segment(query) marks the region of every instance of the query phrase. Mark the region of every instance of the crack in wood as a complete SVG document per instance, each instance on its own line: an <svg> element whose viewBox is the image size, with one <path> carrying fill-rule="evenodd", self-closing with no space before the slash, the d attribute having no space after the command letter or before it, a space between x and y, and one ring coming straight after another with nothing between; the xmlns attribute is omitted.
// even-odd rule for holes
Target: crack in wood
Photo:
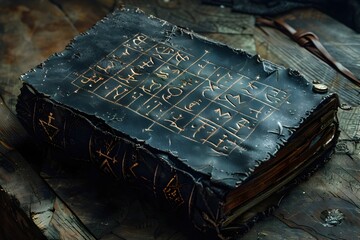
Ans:
<svg viewBox="0 0 360 240"><path fill-rule="evenodd" d="M280 217L276 215L276 218L291 228L300 229L314 237L314 238L319 239L319 237L322 239L341 240L345 240L347 239L336 237L337 238L333 238L329 236L327 236L319 232L313 228L309 226L298 224L295 222L289 219L285 218L283 214L278 214L282 216Z"/></svg>

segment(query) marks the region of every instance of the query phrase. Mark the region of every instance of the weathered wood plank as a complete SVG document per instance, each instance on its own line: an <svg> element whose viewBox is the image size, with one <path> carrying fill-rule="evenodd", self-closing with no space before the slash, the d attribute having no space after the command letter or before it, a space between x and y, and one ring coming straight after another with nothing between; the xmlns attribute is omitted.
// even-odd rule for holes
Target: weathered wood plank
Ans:
<svg viewBox="0 0 360 240"><path fill-rule="evenodd" d="M46 238L32 221L20 207L17 199L8 193L0 186L0 219L2 219L1 223L2 225L0 229L0 238L5 240L10 239L17 239L30 240L34 239L45 240Z"/></svg>
<svg viewBox="0 0 360 240"><path fill-rule="evenodd" d="M356 239L360 237L359 233L360 225L360 201L359 196L360 182L353 177L357 176L360 169L360 164L352 160L349 156L336 154L328 164L320 171L313 176L307 183L300 186L293 191L275 214L277 218L291 227L302 229L317 238L340 239ZM334 222L326 221L327 211L333 211ZM334 218L338 218L338 221Z"/></svg>
<svg viewBox="0 0 360 240"><path fill-rule="evenodd" d="M293 240L315 240L316 238L310 234L303 230L298 228L289 226L279 220L275 216L271 216L254 225L255 226L240 240L272 240L276 239L276 240L280 239Z"/></svg>
<svg viewBox="0 0 360 240"><path fill-rule="evenodd" d="M16 101L16 97L19 93L19 87L21 84L19 80L19 76L46 59L50 55L63 49L66 45L78 32L64 16L62 12L56 8L48 1L42 1L38 0L34 1L19 0L15 1L7 0L0 1L0 52L1 56L0 61L0 93L13 111Z"/></svg>
<svg viewBox="0 0 360 240"><path fill-rule="evenodd" d="M320 81L328 85L330 91L336 92L339 94L342 101L355 106L360 104L360 88L344 77L318 58L310 53L305 49L301 47L291 40L288 37L278 30L267 27L262 27L257 29L256 27L255 36L257 51L263 58L268 59L276 63L299 70L305 77L311 81L313 80ZM312 26L318 25L319 28L326 24L319 21L313 21ZM348 57L345 53L342 57L338 56L340 62ZM336 42L345 40L337 40L336 36L334 36L333 41ZM356 45L352 46L360 51L360 46ZM313 12L314 10L301 10L305 12L309 11ZM343 42L345 46L347 42ZM313 29L309 29L310 32Z"/></svg>
<svg viewBox="0 0 360 240"><path fill-rule="evenodd" d="M332 56L350 70L360 79L360 34L349 28L336 20L321 12L314 9L309 9L305 11L294 11L282 17L283 21L284 20L296 29L301 29L315 33L319 38L322 43Z"/></svg>
<svg viewBox="0 0 360 240"><path fill-rule="evenodd" d="M78 32L83 32L87 30L91 27L98 21L115 8L120 5L116 1L98 0L86 1L76 0L70 1L72 0L49 0L57 9L63 13L63 15L72 25Z"/></svg>
<svg viewBox="0 0 360 240"><path fill-rule="evenodd" d="M28 229L30 233L36 233L36 229L30 228L29 220L31 220L34 226L36 225L48 239L85 239L89 240L94 238L86 229L84 226L72 212L54 193L49 187L32 168L29 164L16 149L21 145L26 144L27 135L15 116L6 106L4 102L0 101L0 115L2 119L0 123L0 187L4 190L1 194L3 199L7 200L7 204L11 204L9 197L5 193L10 194L16 200L10 200L14 203L18 202L19 206L13 205L11 207L18 212L13 215L9 215L9 219L14 216L19 225L19 229ZM6 230L1 224L0 227L5 233L4 239L9 239ZM6 205L1 205L0 213L6 209ZM4 216L0 221L5 223L9 220ZM34 147L32 144L27 147Z"/></svg>
<svg viewBox="0 0 360 240"><path fill-rule="evenodd" d="M149 1L133 0L121 0L120 4L132 5L140 8L149 14L153 15L166 20L181 27L188 28L196 32L203 33L239 34L252 35L253 33L254 18L251 16L243 14L231 14L231 9L207 5L201 5L201 0L186 0L160 1L153 0Z"/></svg>
<svg viewBox="0 0 360 240"><path fill-rule="evenodd" d="M345 135L341 138L345 139L360 140L360 107L356 107L349 110L339 110L338 116L339 116L341 127L342 125L342 133Z"/></svg>
<svg viewBox="0 0 360 240"><path fill-rule="evenodd" d="M67 20L63 18L63 14L46 1L2 1L0 9L0 28L2 32L0 36L0 71L1 75L0 82L0 92L6 101L0 101L0 114L1 118L0 125L0 184L4 191L14 196L25 216L34 223L50 239L70 238L87 239L94 239L65 205L52 191L47 185L15 149L26 142L27 135L12 112L14 108L21 83L18 79L21 74L45 59L54 52L62 50L66 44L77 32ZM12 229L14 238L10 238L7 234L2 239L16 239L16 230ZM7 222L6 218L1 218L1 222ZM5 231L9 231L10 229L1 228ZM20 228L23 222L18 222ZM72 230L72 226L78 226Z"/></svg>
<svg viewBox="0 0 360 240"><path fill-rule="evenodd" d="M202 34L212 39L223 42L227 42L228 45L235 48L243 49L255 55L255 44L253 36L253 28L255 20L253 16L242 14L231 14L230 8L221 8L213 6L208 6L200 5L201 0L193 1L189 0L183 1L158 1L154 0L146 1L135 0L115 1L111 4L107 1L102 0L94 1L89 7L87 2L81 1L72 1L68 0L58 1L53 0L70 20L80 33L85 31L109 12L113 9L125 5L130 5L139 8L147 13L166 20L177 25L194 31ZM83 9L87 9L85 15Z"/></svg>

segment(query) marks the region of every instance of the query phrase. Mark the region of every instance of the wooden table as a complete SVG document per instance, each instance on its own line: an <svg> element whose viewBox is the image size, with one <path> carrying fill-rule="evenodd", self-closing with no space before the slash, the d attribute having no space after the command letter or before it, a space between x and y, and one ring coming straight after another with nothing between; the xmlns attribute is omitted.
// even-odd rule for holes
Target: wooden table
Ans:
<svg viewBox="0 0 360 240"><path fill-rule="evenodd" d="M100 174L93 166L58 158L56 152L36 148L14 115L17 94L21 85L19 76L42 61L55 52L61 51L72 38L90 27L109 12L125 3L140 7L146 12L168 20L183 27L187 27L208 37L224 42L233 47L244 49L252 54L259 53L262 57L278 64L297 69L308 79L326 83L331 91L338 92L343 103L353 107L349 110L338 110L342 132L334 155L328 164L313 175L308 181L301 183L282 199L280 206L272 215L261 220L242 239L360 239L360 89L330 67L275 29L254 27L254 16L230 12L228 8L200 5L199 1L162 0L142 1L138 0L128 1L96 0L89 1L51 0L47 1L3 0L0 4L0 93L2 97L0 107L0 239L186 239L194 239L182 227L174 224L172 214L164 212L158 205L120 183L115 183ZM312 9L304 9L285 14L283 18L295 27L315 32L329 52L360 78L360 35L319 11ZM339 218L339 224L329 224L324 220L330 215Z"/></svg>

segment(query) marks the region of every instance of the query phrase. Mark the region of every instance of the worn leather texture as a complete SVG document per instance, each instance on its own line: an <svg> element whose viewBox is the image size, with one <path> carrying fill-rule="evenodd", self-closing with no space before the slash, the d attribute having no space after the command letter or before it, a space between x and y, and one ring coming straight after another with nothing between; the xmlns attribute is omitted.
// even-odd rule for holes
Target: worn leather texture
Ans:
<svg viewBox="0 0 360 240"><path fill-rule="evenodd" d="M93 161L104 171L117 179L123 179L141 184L158 198L167 202L174 208L186 214L198 229L219 228L215 223L222 222L221 208L227 193L240 185L248 179L257 167L273 158L281 148L286 146L298 129L314 117L315 113L331 99L337 97L333 94L313 92L311 83L304 79L298 71L283 68L242 51L236 50L175 26L163 20L143 14L140 10L124 8L111 14L85 33L75 38L63 52L56 53L43 63L22 76L24 84L17 106L18 116L28 131L38 138L62 149L74 158Z"/></svg>

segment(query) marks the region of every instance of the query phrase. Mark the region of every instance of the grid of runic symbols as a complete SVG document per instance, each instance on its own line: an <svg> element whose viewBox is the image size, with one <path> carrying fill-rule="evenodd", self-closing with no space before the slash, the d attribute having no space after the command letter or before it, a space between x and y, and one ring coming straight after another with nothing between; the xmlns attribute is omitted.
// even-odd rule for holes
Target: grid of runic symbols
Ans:
<svg viewBox="0 0 360 240"><path fill-rule="evenodd" d="M72 81L73 85L91 93L104 100L127 109L151 121L145 131L151 131L154 125L160 126L172 132L179 134L192 141L210 145L217 151L228 154L237 149L241 152L241 143L247 139L261 122L267 118L283 104L290 94L259 81L258 77L252 79L233 70L215 64L208 60L212 53L205 50L200 56L196 56L167 44L156 42L144 34L138 34L121 44L114 50ZM251 102L251 106L246 105Z"/></svg>

